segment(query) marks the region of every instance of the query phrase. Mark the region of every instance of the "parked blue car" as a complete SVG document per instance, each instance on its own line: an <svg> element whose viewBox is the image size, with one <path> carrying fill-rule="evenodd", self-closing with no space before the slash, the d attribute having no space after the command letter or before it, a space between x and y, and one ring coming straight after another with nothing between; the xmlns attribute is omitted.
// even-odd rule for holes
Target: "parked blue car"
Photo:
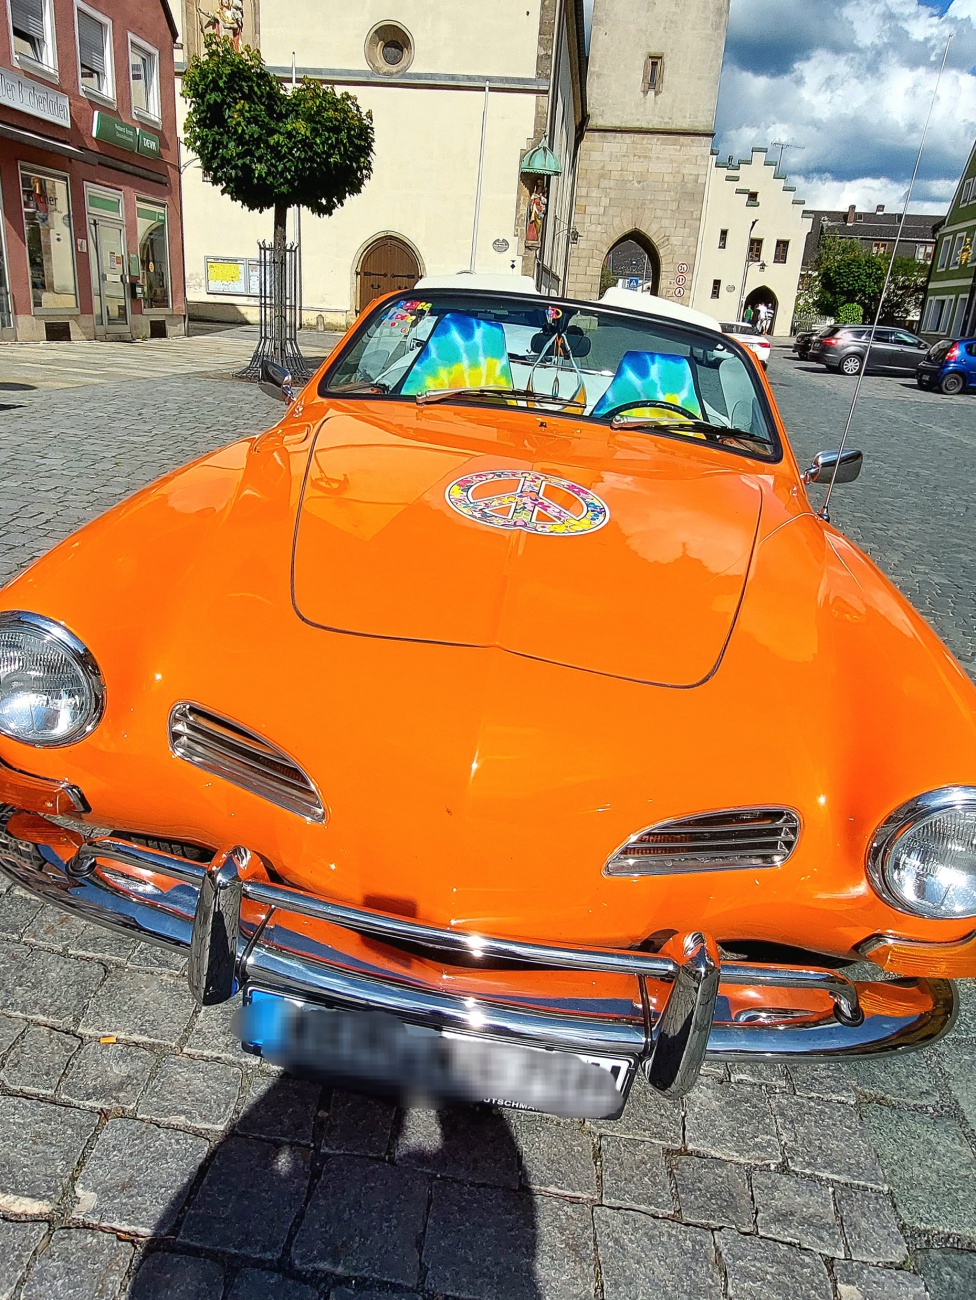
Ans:
<svg viewBox="0 0 976 1300"><path fill-rule="evenodd" d="M935 388L945 394L952 395L961 393L967 389L976 389L976 339L949 340L945 339L934 344L920 363L916 372L917 384L923 388Z"/></svg>

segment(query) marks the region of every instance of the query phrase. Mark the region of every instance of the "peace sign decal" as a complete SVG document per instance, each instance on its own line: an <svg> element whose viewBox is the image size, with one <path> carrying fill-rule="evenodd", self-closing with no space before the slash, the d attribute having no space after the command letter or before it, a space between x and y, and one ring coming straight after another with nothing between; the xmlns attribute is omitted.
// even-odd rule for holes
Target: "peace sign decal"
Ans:
<svg viewBox="0 0 976 1300"><path fill-rule="evenodd" d="M609 507L596 494L573 482L536 472L503 469L468 474L454 481L446 490L446 500L453 509L467 518L487 526L553 536L566 536L592 532L602 528L609 518Z"/></svg>

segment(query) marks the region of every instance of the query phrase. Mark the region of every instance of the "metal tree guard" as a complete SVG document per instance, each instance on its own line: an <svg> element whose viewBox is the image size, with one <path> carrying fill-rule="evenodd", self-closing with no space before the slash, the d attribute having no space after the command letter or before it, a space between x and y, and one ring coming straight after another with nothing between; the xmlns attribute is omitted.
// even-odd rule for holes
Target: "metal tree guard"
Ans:
<svg viewBox="0 0 976 1300"><path fill-rule="evenodd" d="M278 259L272 244L262 241L259 245L259 338L249 363L237 376L243 379L260 381L264 375L264 362L272 361L287 370L296 385L301 385L311 377L312 371L300 350L297 339L298 317L298 250L295 244L285 244Z"/></svg>

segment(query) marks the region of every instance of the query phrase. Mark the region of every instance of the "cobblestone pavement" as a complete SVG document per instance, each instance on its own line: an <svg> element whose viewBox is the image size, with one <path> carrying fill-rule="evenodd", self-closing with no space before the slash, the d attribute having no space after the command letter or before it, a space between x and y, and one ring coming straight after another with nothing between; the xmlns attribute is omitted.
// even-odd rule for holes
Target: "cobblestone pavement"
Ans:
<svg viewBox="0 0 976 1300"><path fill-rule="evenodd" d="M242 326L225 329L191 324L191 337L159 340L105 342L87 341L34 344L0 344L0 412L22 395L40 389L67 388L134 379L162 378L170 375L199 373L202 362L211 372L229 372L244 366L252 354L258 335L257 326ZM310 359L327 352L339 335L304 330L300 336L302 349ZM205 338L193 335L193 329L208 331Z"/></svg>
<svg viewBox="0 0 976 1300"><path fill-rule="evenodd" d="M665 1103L638 1086L622 1121L603 1124L564 1122L507 1110L411 1111L289 1079L238 1051L227 1007L199 1011L190 1001L177 962L147 944L102 932L0 884L0 1300L160 1300L404 1300L408 1297L508 1300L969 1300L976 1295L976 998L967 986L957 1029L937 1050L884 1063L785 1069L774 1065L714 1067L684 1104ZM192 375L100 383L84 391L24 391L18 409L0 414L0 579L123 494L182 460L274 420L278 408L253 387ZM974 664L976 400L921 395L896 380L869 379L853 441L868 453L861 482L836 491L834 515L916 600L960 656ZM802 455L835 445L852 385L799 365L777 351L770 372ZM213 352L200 346L200 372L215 369Z"/></svg>

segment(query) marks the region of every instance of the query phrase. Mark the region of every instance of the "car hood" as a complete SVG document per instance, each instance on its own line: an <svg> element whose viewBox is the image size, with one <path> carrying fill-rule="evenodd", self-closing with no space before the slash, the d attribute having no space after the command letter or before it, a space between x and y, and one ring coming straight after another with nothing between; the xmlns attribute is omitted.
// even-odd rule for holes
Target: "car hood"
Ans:
<svg viewBox="0 0 976 1300"><path fill-rule="evenodd" d="M320 627L373 637L485 647L638 681L685 687L705 681L719 660L735 621L757 536L762 494L755 466L699 445L631 435L617 443L601 429L602 455L568 437L535 449L475 440L475 445L458 445L456 422L417 416L411 424L338 412L320 426L311 452L298 516L293 557L293 599L299 616ZM562 508L553 515L529 509L529 528L514 526L504 517L535 491ZM555 531L552 527L587 510L579 531ZM484 495L506 498L510 503L484 509Z"/></svg>

